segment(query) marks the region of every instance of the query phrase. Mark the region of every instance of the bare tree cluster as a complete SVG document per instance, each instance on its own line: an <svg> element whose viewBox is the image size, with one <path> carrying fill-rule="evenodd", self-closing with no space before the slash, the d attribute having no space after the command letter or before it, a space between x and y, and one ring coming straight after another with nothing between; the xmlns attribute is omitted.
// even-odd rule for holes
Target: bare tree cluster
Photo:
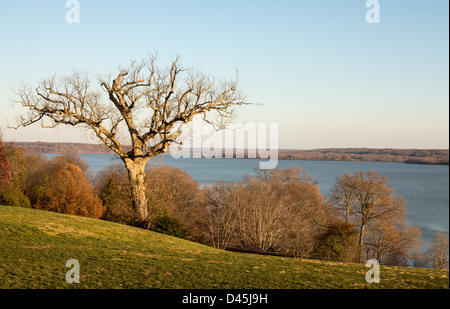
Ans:
<svg viewBox="0 0 450 309"><path fill-rule="evenodd" d="M440 269L449 269L449 235L442 232L436 232L430 247L427 251L428 258L430 259L433 268Z"/></svg>
<svg viewBox="0 0 450 309"><path fill-rule="evenodd" d="M257 176L252 178L248 177L243 181L238 183L228 183L220 182L210 187L205 189L205 206L206 214L203 221L206 227L207 238L212 245L221 249L238 246L242 249L263 252L277 252L288 255L297 256L309 256L313 250L315 240L330 219L329 212L317 185L313 183L311 177L299 168L292 167L287 170L275 170L259 172Z"/></svg>
<svg viewBox="0 0 450 309"><path fill-rule="evenodd" d="M357 232L357 244L356 261L361 263L365 259L377 258L380 263L395 265L405 263L411 259L411 250L419 246L420 230L407 224L405 220L405 200L401 197L395 196L386 176L381 176L375 171L370 170L366 172L359 172L352 174L345 174L338 179L333 189L331 200L339 211L346 223L353 225Z"/></svg>
<svg viewBox="0 0 450 309"><path fill-rule="evenodd" d="M414 258L414 267L428 268L443 269L449 270L449 235L446 233L440 231L434 232L434 236L426 251L419 251L415 253Z"/></svg>

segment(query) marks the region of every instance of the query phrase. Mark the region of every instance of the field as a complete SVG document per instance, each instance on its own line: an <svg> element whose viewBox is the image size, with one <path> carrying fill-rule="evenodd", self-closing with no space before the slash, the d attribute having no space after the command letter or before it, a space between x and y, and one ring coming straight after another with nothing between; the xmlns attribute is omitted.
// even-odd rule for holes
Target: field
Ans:
<svg viewBox="0 0 450 309"><path fill-rule="evenodd" d="M93 289L145 289L149 288L168 289L362 289L367 288L390 289L449 289L448 271L395 267L380 267L380 283L366 283L366 273L369 269L364 265L249 254L224 251L184 240L146 230L99 220L60 214L32 209L4 206L0 206L0 289L24 289L37 288L65 289L70 288ZM65 266L68 259L76 259L80 265L80 283L67 283L65 277L70 268Z"/></svg>

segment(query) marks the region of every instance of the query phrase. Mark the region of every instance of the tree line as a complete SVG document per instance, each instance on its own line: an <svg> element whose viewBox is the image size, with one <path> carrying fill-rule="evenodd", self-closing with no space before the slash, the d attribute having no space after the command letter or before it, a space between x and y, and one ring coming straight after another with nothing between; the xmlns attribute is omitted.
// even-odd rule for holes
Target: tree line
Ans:
<svg viewBox="0 0 450 309"><path fill-rule="evenodd" d="M387 178L371 170L338 176L329 198L323 195L313 178L300 168L257 170L254 177L247 176L240 182L219 182L203 188L185 172L168 166L147 168L144 174L147 215L146 221L136 216L133 206L133 196L126 168L121 164L109 166L95 175L90 172L89 165L77 155L71 154L60 155L50 160L41 154L27 151L12 145L3 145L0 139L0 205L28 207L67 214L91 217L152 230L187 239L222 249L297 257L349 262L364 262L370 259L377 259L381 264L406 266L448 268L448 235L438 232L426 251L421 250L420 229L408 223L405 218L405 200L395 194Z"/></svg>
<svg viewBox="0 0 450 309"><path fill-rule="evenodd" d="M294 160L310 160L343 161L357 161L380 162L401 162L413 164L424 164L445 165L449 164L449 149L402 149L380 148L331 148L329 149L299 150L280 150L279 159Z"/></svg>
<svg viewBox="0 0 450 309"><path fill-rule="evenodd" d="M401 162L415 164L430 164L449 165L449 150L439 149L420 149L360 148L331 148L327 149L297 150L281 149L278 150L278 160L309 160L332 161L352 161ZM61 153L65 152L78 153L114 153L106 145L102 144L78 143L56 142L9 142L10 144L36 152L47 153ZM131 148L129 145L124 148Z"/></svg>

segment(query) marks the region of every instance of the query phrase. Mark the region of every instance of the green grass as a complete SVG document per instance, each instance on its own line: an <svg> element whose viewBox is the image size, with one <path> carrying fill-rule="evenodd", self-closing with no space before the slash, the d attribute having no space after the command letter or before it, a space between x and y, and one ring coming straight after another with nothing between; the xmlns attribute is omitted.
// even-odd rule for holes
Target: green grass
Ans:
<svg viewBox="0 0 450 309"><path fill-rule="evenodd" d="M31 209L4 206L0 206L0 288L119 288L208 289L212 288L243 289L305 289L366 288L387 288L391 289L404 288L449 288L448 271L395 267L381 267L379 284L367 284L364 276L369 269L364 265L247 254L224 251L173 237L132 227L94 219L66 215ZM65 274L70 269L65 266L68 259L75 259L80 262L80 284L70 284L65 281Z"/></svg>

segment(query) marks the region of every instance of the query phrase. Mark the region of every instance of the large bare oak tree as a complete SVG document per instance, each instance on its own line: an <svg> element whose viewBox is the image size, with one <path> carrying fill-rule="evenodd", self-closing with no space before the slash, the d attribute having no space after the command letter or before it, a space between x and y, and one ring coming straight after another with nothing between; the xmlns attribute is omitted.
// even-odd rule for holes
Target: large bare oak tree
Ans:
<svg viewBox="0 0 450 309"><path fill-rule="evenodd" d="M166 152L171 144L178 141L183 129L195 116L199 116L208 123L219 126L233 115L234 107L246 104L242 94L238 89L238 77L228 82L217 82L212 78L181 65L178 56L168 67L160 68L156 65L157 55L151 55L143 61L132 61L128 68L119 68L117 75L107 78L102 78L95 84L88 74L76 72L71 76L59 78L55 75L43 81L36 87L24 86L15 92L20 104L29 109L28 113L21 117L17 127L27 126L40 121L43 127L55 127L59 125L84 126L93 131L98 138L121 158L127 169L131 188L136 219L144 222L148 216L147 202L144 184L145 164L153 157Z"/></svg>

